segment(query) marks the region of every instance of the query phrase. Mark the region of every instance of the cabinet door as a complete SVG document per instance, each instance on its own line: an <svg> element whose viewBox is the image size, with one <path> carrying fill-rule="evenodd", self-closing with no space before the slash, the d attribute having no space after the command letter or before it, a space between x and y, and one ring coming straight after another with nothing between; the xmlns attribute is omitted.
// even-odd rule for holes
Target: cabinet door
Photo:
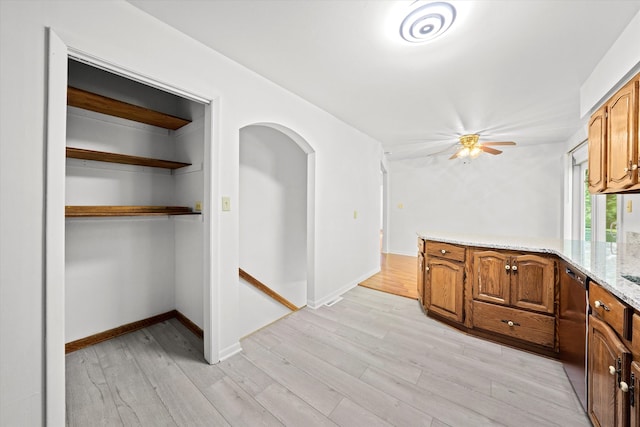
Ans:
<svg viewBox="0 0 640 427"><path fill-rule="evenodd" d="M603 107L591 116L588 129L588 184L590 193L596 193L602 191L606 188L606 131L605 108Z"/></svg>
<svg viewBox="0 0 640 427"><path fill-rule="evenodd" d="M478 300L506 305L509 305L510 295L509 274L510 268L509 259L509 255L494 251L476 251L473 256L473 299Z"/></svg>
<svg viewBox="0 0 640 427"><path fill-rule="evenodd" d="M628 393L623 392L618 385L623 381L628 384L628 373L631 354L610 327L605 323L592 316L589 316L588 339L588 368L587 372L588 394L588 414L595 427L622 427L628 425L629 404Z"/></svg>
<svg viewBox="0 0 640 427"><path fill-rule="evenodd" d="M424 281L424 277L425 259L423 253L418 253L417 279L417 286L418 300L423 304Z"/></svg>
<svg viewBox="0 0 640 427"><path fill-rule="evenodd" d="M549 258L536 255L521 255L512 257L510 270L511 280L511 306L522 308L553 314L554 313L555 287L555 262Z"/></svg>
<svg viewBox="0 0 640 427"><path fill-rule="evenodd" d="M633 427L640 427L640 364L635 361L631 363L630 374L629 390L630 408L630 418L631 420L630 425Z"/></svg>
<svg viewBox="0 0 640 427"><path fill-rule="evenodd" d="M428 310L447 318L458 322L462 322L464 317L463 303L464 285L464 264L436 258L428 258L425 292L425 299L429 299L430 304Z"/></svg>
<svg viewBox="0 0 640 427"><path fill-rule="evenodd" d="M613 96L606 105L607 113L607 190L625 189L637 182L637 172L635 163L637 138L635 126L637 103L637 92L638 80L629 83Z"/></svg>

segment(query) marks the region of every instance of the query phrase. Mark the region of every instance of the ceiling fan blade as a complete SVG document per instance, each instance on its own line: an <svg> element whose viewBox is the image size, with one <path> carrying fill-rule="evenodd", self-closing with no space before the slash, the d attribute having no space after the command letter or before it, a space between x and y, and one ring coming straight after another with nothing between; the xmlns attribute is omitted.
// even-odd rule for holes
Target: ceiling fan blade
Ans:
<svg viewBox="0 0 640 427"><path fill-rule="evenodd" d="M459 150L448 159L450 160L457 158L460 155L461 151L462 150Z"/></svg>
<svg viewBox="0 0 640 427"><path fill-rule="evenodd" d="M481 144L484 146L512 146L517 144L514 142L508 141L504 141L502 142L482 142Z"/></svg>
<svg viewBox="0 0 640 427"><path fill-rule="evenodd" d="M496 155L502 153L502 151L481 145L479 148L483 151L490 154Z"/></svg>

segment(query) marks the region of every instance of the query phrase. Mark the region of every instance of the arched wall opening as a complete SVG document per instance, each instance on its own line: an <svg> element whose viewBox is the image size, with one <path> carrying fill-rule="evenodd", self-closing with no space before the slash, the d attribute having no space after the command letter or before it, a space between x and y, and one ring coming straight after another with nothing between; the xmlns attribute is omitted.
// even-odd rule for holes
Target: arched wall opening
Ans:
<svg viewBox="0 0 640 427"><path fill-rule="evenodd" d="M312 201L313 189L313 150L302 137L287 127L269 123L257 123L240 128L239 162L239 267L299 307L305 306L313 287L313 205ZM244 336L289 313L288 309L242 281L239 291L239 317L240 335Z"/></svg>

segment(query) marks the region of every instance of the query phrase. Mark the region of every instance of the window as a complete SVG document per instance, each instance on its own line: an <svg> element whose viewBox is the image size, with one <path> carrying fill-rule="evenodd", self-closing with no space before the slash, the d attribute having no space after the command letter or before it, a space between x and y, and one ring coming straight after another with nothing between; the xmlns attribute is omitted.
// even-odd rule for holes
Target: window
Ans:
<svg viewBox="0 0 640 427"><path fill-rule="evenodd" d="M571 152L571 181L572 185L571 194L571 236L572 240L596 241L616 243L621 223L618 206L620 198L614 194L606 194L591 195L588 190L587 145L586 141Z"/></svg>

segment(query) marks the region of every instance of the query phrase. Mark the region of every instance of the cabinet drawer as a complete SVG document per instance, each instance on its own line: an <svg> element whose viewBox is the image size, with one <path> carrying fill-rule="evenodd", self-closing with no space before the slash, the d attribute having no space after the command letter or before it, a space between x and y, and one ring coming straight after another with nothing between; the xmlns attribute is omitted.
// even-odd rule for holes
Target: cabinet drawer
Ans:
<svg viewBox="0 0 640 427"><path fill-rule="evenodd" d="M630 334L631 330L629 323L630 323L631 309L626 305L595 282L590 282L589 287L589 303L594 314L612 327L620 337L627 339L631 338Z"/></svg>
<svg viewBox="0 0 640 427"><path fill-rule="evenodd" d="M473 327L497 333L544 346L553 348L555 343L555 318L551 316L523 311L511 308L475 301L473 303ZM513 326L510 326L508 322L513 322Z"/></svg>
<svg viewBox="0 0 640 427"><path fill-rule="evenodd" d="M446 243L427 241L426 244L426 249L427 255L435 257L445 258L446 259L463 262L465 259L465 248L450 244Z"/></svg>

